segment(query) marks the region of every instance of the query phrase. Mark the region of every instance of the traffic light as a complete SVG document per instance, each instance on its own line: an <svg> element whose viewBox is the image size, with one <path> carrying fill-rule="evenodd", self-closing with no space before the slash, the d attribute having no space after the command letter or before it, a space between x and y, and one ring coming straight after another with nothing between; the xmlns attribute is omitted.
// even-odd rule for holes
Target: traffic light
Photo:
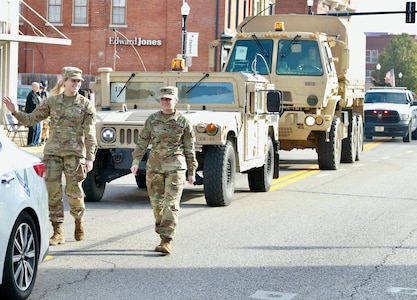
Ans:
<svg viewBox="0 0 417 300"><path fill-rule="evenodd" d="M415 6L415 2L406 2L406 23L415 23L415 15L416 11Z"/></svg>

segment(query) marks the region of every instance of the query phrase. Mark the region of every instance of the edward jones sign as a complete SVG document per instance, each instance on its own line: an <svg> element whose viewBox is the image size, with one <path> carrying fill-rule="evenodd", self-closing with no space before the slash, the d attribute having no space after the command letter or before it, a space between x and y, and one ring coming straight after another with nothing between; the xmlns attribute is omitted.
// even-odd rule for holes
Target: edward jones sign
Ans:
<svg viewBox="0 0 417 300"><path fill-rule="evenodd" d="M146 46L161 46L162 44L162 40L144 39L140 37L136 37L133 39L121 39L118 37L109 37L109 44L114 45L127 45Z"/></svg>

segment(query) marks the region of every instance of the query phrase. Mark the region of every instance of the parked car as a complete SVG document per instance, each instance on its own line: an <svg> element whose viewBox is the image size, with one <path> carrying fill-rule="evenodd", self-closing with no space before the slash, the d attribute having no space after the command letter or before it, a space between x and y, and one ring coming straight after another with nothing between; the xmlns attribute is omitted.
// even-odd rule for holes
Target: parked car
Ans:
<svg viewBox="0 0 417 300"><path fill-rule="evenodd" d="M46 167L38 157L19 148L0 130L0 175L1 179L0 188L0 299L27 299L32 291L35 283L38 267L48 253L49 246L48 227L48 198L45 181Z"/></svg>
<svg viewBox="0 0 417 300"><path fill-rule="evenodd" d="M369 89L365 94L364 107L365 120L364 133L365 139L371 139L375 136L402 137L404 142L410 142L411 139L417 139L417 102L412 92L403 87L381 87Z"/></svg>
<svg viewBox="0 0 417 300"><path fill-rule="evenodd" d="M26 98L28 94L32 91L32 89L31 85L19 85L17 91L17 103L19 110L24 110L26 103Z"/></svg>

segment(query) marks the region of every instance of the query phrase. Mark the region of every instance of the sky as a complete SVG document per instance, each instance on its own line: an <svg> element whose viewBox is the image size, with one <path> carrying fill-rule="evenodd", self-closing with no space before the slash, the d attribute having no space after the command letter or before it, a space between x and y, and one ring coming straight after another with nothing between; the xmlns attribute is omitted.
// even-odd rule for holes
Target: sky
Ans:
<svg viewBox="0 0 417 300"><path fill-rule="evenodd" d="M413 23L409 24L405 23L405 13L400 14L369 15L361 16L351 16L351 22L355 24L366 32L384 32L396 34L406 33L411 34L417 34L417 23ZM356 12L368 12L391 11L406 11L406 1L400 0L351 0L351 6L356 9Z"/></svg>

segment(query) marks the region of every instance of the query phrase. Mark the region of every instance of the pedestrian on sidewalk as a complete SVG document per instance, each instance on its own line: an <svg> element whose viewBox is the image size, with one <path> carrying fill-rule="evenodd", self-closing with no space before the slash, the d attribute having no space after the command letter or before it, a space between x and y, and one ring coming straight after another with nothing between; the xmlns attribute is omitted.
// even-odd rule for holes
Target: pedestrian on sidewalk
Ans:
<svg viewBox="0 0 417 300"><path fill-rule="evenodd" d="M195 175L198 164L196 159L194 146L195 140L194 133L188 120L175 109L178 100L178 90L176 86L160 87L160 100L161 110L149 116L139 136L137 144L132 156L133 160L131 170L136 176L138 169L138 165L149 145L153 145L146 166L146 184L155 220L155 230L161 239L160 245L156 246L155 251L167 254L171 254L171 243L176 232L180 207L180 201L186 179L186 173L188 169L188 182L192 185L195 181Z"/></svg>
<svg viewBox="0 0 417 300"><path fill-rule="evenodd" d="M43 145L49 137L49 127L50 119L49 117L41 122L41 127L40 144ZM48 81L46 80L41 80L40 83L39 96L40 94L41 101L47 98L49 94L48 87Z"/></svg>
<svg viewBox="0 0 417 300"><path fill-rule="evenodd" d="M44 150L44 160L47 170L45 179L49 197L49 215L53 228L54 233L50 239L50 245L64 244L65 240L63 232L64 214L64 208L62 190L62 173L64 173L66 182L65 194L70 207L70 214L75 218L75 228L74 239L79 241L84 239L84 228L82 219L85 212L84 195L82 184L86 177L88 172L92 170L97 148L97 143L95 131L95 109L88 99L78 94L83 79L81 70L74 67L63 67L62 72L62 78L50 92L50 94L33 112L29 113L18 111L11 98L4 96L3 101L12 114L22 123L29 126L50 117L50 137L47 141Z"/></svg>
<svg viewBox="0 0 417 300"><path fill-rule="evenodd" d="M32 82L31 86L32 90L28 93L27 97L26 97L25 112L30 113L39 105L41 99L38 93L40 88L40 84L37 82ZM38 122L36 124L28 126L27 145L28 147L37 146L39 142L37 141L40 137L41 129L41 124L42 123Z"/></svg>

